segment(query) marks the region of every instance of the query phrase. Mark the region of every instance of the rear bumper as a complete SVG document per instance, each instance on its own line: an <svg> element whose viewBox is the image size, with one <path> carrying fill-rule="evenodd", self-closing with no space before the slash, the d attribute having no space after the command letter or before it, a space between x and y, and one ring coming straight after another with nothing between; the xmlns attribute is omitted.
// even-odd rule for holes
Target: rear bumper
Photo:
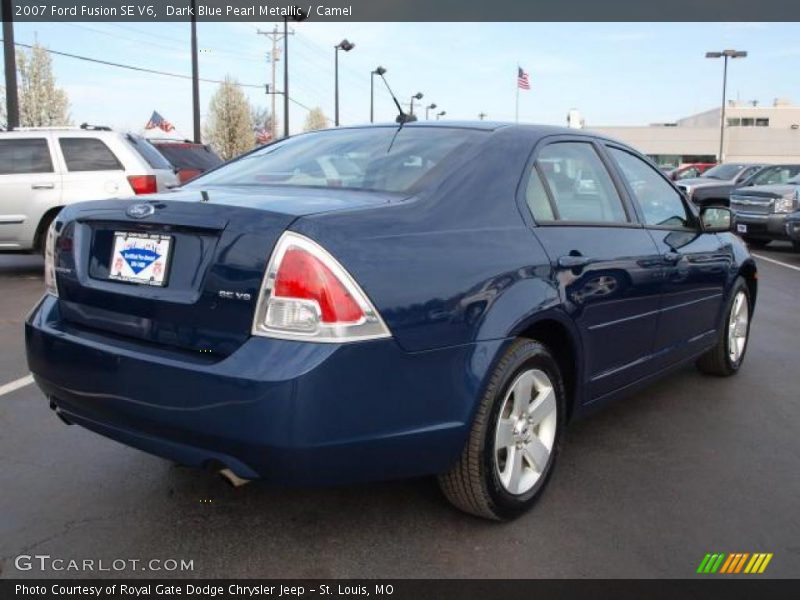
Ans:
<svg viewBox="0 0 800 600"><path fill-rule="evenodd" d="M47 295L25 323L28 364L38 384L64 418L120 442L193 466L223 463L239 476L295 484L319 484L386 479L444 472L460 455L484 375L504 342L496 341L417 353L405 353L392 339L343 345L303 343L252 337L226 359L212 363L201 356L191 357L73 327L60 319L58 300Z"/></svg>
<svg viewBox="0 0 800 600"><path fill-rule="evenodd" d="M737 224L743 224L747 226L747 232L742 235L748 237L764 239L783 240L788 239L786 224L788 215L784 214L761 214L741 212L737 211L735 219Z"/></svg>

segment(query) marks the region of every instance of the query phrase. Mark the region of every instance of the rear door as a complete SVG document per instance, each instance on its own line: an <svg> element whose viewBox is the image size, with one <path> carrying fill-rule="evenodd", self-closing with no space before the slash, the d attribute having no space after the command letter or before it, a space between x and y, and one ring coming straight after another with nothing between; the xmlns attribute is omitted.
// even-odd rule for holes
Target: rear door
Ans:
<svg viewBox="0 0 800 600"><path fill-rule="evenodd" d="M39 137L0 138L0 249L22 248L26 249L32 246L37 227L41 218L49 209L60 205L61 193L61 177L56 171L52 157L48 134L44 133Z"/></svg>
<svg viewBox="0 0 800 600"><path fill-rule="evenodd" d="M609 170L598 145L589 138L556 138L537 149L525 188L525 198L537 224L535 233L548 253L563 305L579 327L584 351L588 400L597 399L647 375L656 331L656 318L660 300L660 279L662 271L656 247L651 237L639 223L624 194L624 187Z"/></svg>
<svg viewBox="0 0 800 600"><path fill-rule="evenodd" d="M132 190L127 180L122 163L103 140L98 137L80 136L72 137L68 135L58 135L57 143L64 165L63 185L65 203L76 201L99 199L132 195Z"/></svg>
<svg viewBox="0 0 800 600"><path fill-rule="evenodd" d="M679 192L645 160L623 148L609 145L608 150L635 201L636 208L658 248L664 271L661 306L655 344L655 350L662 366L690 356L709 345L715 338L727 274L733 259L730 251L716 234L702 232L698 219Z"/></svg>

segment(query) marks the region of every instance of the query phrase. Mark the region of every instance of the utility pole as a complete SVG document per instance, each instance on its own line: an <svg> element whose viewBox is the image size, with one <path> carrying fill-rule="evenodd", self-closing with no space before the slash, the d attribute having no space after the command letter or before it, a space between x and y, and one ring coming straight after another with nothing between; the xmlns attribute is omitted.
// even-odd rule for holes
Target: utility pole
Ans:
<svg viewBox="0 0 800 600"><path fill-rule="evenodd" d="M198 50L197 43L196 0L192 0L191 27L191 42L192 64L192 92L194 142L200 144L201 140L199 85Z"/></svg>
<svg viewBox="0 0 800 600"><path fill-rule="evenodd" d="M277 25L275 25L272 31L266 31L258 30L258 34L264 35L270 39L272 43L272 49L270 53L271 71L271 83L270 92L272 96L271 101L271 134L273 140L277 138L277 128L276 105L275 94L276 96L276 64L280 59L280 50L277 43L283 39L283 35L279 33Z"/></svg>
<svg viewBox="0 0 800 600"><path fill-rule="evenodd" d="M14 34L13 26L11 0L2 0L3 37L4 43L4 60L6 95L7 121L7 128L10 130L19 127L19 110L17 85Z"/></svg>

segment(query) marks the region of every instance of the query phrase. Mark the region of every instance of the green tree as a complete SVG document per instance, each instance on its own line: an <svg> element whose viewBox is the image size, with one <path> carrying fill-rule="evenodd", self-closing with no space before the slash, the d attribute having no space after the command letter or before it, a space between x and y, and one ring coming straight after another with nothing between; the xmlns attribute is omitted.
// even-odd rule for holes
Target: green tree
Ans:
<svg viewBox="0 0 800 600"><path fill-rule="evenodd" d="M205 138L224 160L229 160L254 147L254 127L250 104L235 79L228 75L211 98L205 133Z"/></svg>
<svg viewBox="0 0 800 600"><path fill-rule="evenodd" d="M68 96L64 90L56 86L55 78L52 69L52 62L50 56L43 46L35 43L30 52L20 51L17 58L17 66L19 74L20 125L26 127L34 127L70 125Z"/></svg>

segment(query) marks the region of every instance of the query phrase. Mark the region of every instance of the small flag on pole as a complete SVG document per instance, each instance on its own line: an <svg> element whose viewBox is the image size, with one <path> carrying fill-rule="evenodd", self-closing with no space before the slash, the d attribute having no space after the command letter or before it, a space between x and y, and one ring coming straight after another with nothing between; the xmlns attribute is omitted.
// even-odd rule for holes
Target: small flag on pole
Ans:
<svg viewBox="0 0 800 600"><path fill-rule="evenodd" d="M529 74L520 67L518 67L518 88L525 90L530 90Z"/></svg>
<svg viewBox="0 0 800 600"><path fill-rule="evenodd" d="M165 119L157 112L154 110L151 116L145 127L148 130L158 128L166 132L171 132L176 128L170 122Z"/></svg>

